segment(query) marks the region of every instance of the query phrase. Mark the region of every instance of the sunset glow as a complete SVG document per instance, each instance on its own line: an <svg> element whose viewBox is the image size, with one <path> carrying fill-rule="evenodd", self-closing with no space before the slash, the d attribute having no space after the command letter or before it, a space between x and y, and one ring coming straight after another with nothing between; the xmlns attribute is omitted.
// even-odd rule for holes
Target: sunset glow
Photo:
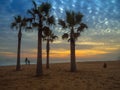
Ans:
<svg viewBox="0 0 120 90"><path fill-rule="evenodd" d="M108 51L104 50L96 50L92 49L94 50L76 50L76 57L80 58L93 57L96 55L106 54L109 53ZM70 50L60 49L56 49L58 50L51 50L50 53L50 58L57 58L55 59L60 58L69 58L70 54ZM33 52L28 51L27 53L23 53L22 52L21 57L24 58L28 56L30 58L34 58L34 59L38 56L36 55L37 53L37 49L32 49L34 50L30 50ZM4 56L12 58L10 57L15 58L16 58L16 53L8 52L1 52L0 54L4 55ZM43 50L43 58L46 58L46 50ZM106 49L112 50L114 49L108 48Z"/></svg>

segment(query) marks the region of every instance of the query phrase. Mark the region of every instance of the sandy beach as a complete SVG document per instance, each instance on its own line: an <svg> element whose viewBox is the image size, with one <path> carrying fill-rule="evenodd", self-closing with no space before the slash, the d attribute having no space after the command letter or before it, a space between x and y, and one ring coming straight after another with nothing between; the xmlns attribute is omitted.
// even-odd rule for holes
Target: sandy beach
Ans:
<svg viewBox="0 0 120 90"><path fill-rule="evenodd" d="M105 62L85 62L77 63L77 72L73 73L72 73L69 71L70 67L69 63L63 64L52 64L50 65L50 69L46 69L45 66L46 65L43 65L44 75L40 77L35 77L35 75L36 65L22 65L22 70L16 72L15 70L15 66L1 66L0 69L0 90L120 90L120 61L110 61L105 63L107 63L107 68L103 68L103 63Z"/></svg>

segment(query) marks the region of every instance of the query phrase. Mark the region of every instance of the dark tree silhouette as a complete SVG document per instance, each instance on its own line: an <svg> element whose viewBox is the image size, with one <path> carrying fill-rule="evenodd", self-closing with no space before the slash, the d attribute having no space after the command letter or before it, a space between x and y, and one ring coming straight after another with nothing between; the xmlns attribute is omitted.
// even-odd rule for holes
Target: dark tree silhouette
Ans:
<svg viewBox="0 0 120 90"><path fill-rule="evenodd" d="M53 15L52 14L51 16L49 11L48 14L45 18L45 23L44 21L45 25L43 28L43 40L47 42L46 45L46 54L47 52L46 59L46 67L48 70L49 66L49 58L50 46L50 42L52 42L58 37L55 35L54 34L52 31L53 30L50 30L51 27L52 29L55 24L55 20Z"/></svg>
<svg viewBox="0 0 120 90"><path fill-rule="evenodd" d="M33 3L34 7L30 10L28 10L28 13L31 14L32 17L27 20L30 21L31 25L30 23L30 27L27 28L30 29L28 28L32 29L30 28L34 27L38 28L38 47L37 50L38 48L37 55L37 63L36 72L36 76L39 76L43 74L42 65L42 35L44 24L43 26L45 19L46 21L45 17L48 16L49 12L51 8L51 4L50 4L46 2L41 4L42 5L37 6L37 5L33 0Z"/></svg>
<svg viewBox="0 0 120 90"><path fill-rule="evenodd" d="M50 46L50 42L52 42L57 38L58 38L55 34L54 36L54 32L53 34L51 29L50 31L50 28L45 26L43 29L44 31L43 36L44 38L42 39L46 41L46 54L47 52L46 59L46 68L49 69L49 58Z"/></svg>
<svg viewBox="0 0 120 90"><path fill-rule="evenodd" d="M80 35L82 31L83 33L84 29L84 28L88 28L86 24L82 23L82 20L83 16L80 12L76 13L73 11L66 11L66 16L65 20L63 20L59 19L59 23L62 27L62 28L66 29L64 28L69 28L70 32L66 33L63 34L62 39L68 39L69 42L70 40L70 49L71 63L71 72L75 72L77 70L76 67L76 63L75 48L75 42Z"/></svg>
<svg viewBox="0 0 120 90"><path fill-rule="evenodd" d="M20 31L26 27L26 19L21 17L20 15L17 16L16 17L15 15L14 20L11 24L11 28L15 28L18 29L18 41L17 54L17 62L16 69L18 72L21 68L20 61L20 59L21 45L22 31Z"/></svg>

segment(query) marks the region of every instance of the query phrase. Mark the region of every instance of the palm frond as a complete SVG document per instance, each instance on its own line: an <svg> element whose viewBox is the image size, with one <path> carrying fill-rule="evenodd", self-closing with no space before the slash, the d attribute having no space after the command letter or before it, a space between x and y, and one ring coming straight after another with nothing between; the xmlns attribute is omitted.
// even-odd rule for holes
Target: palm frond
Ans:
<svg viewBox="0 0 120 90"><path fill-rule="evenodd" d="M15 21L16 23L20 23L21 21L21 16L19 14L18 16L14 16Z"/></svg>
<svg viewBox="0 0 120 90"><path fill-rule="evenodd" d="M49 39L47 39L43 37L42 36L43 41L47 41Z"/></svg>
<svg viewBox="0 0 120 90"><path fill-rule="evenodd" d="M26 27L27 31L28 30L32 29L32 27Z"/></svg>
<svg viewBox="0 0 120 90"><path fill-rule="evenodd" d="M54 39L57 39L59 37L55 35L56 36L51 37Z"/></svg>
<svg viewBox="0 0 120 90"><path fill-rule="evenodd" d="M20 15L18 15L16 19L16 22L19 23L23 20L22 19Z"/></svg>
<svg viewBox="0 0 120 90"><path fill-rule="evenodd" d="M69 25L70 26L74 26L75 24L75 12L73 11L66 11L66 20Z"/></svg>
<svg viewBox="0 0 120 90"><path fill-rule="evenodd" d="M40 12L39 13L38 9L34 9L34 7L32 10L34 14L34 18L35 16L35 14L39 14Z"/></svg>
<svg viewBox="0 0 120 90"><path fill-rule="evenodd" d="M33 23L32 24L33 27L38 27L39 25L39 24L35 22Z"/></svg>
<svg viewBox="0 0 120 90"><path fill-rule="evenodd" d="M52 32L49 27L45 26L43 28L43 32L44 36L49 36Z"/></svg>
<svg viewBox="0 0 120 90"><path fill-rule="evenodd" d="M53 39L53 40L58 38L58 36L53 33L49 36Z"/></svg>
<svg viewBox="0 0 120 90"><path fill-rule="evenodd" d="M26 28L25 26L25 31L28 32L33 32L32 27L31 26L27 26Z"/></svg>
<svg viewBox="0 0 120 90"><path fill-rule="evenodd" d="M14 15L14 20L17 21L17 17L15 16Z"/></svg>
<svg viewBox="0 0 120 90"><path fill-rule="evenodd" d="M12 28L16 27L18 25L14 22L12 22L10 26Z"/></svg>
<svg viewBox="0 0 120 90"><path fill-rule="evenodd" d="M70 39L66 40L69 42L70 42Z"/></svg>
<svg viewBox="0 0 120 90"><path fill-rule="evenodd" d="M14 16L14 19L15 21L11 23L11 28L14 28L14 26L17 30L18 26L19 25L17 24L22 22L22 19L20 15L16 16Z"/></svg>
<svg viewBox="0 0 120 90"><path fill-rule="evenodd" d="M57 36L52 33L50 36L49 40L52 42L58 38L58 36Z"/></svg>
<svg viewBox="0 0 120 90"><path fill-rule="evenodd" d="M35 1L33 0L32 2L34 6L35 10L37 7L37 5Z"/></svg>
<svg viewBox="0 0 120 90"><path fill-rule="evenodd" d="M65 21L64 21L60 19L59 18L58 24L62 26L62 28L67 28Z"/></svg>
<svg viewBox="0 0 120 90"><path fill-rule="evenodd" d="M77 39L80 35L80 33L74 33L74 39L77 40Z"/></svg>
<svg viewBox="0 0 120 90"><path fill-rule="evenodd" d="M88 27L86 24L82 23L81 23L77 30L79 32L83 32L85 28L89 28Z"/></svg>
<svg viewBox="0 0 120 90"><path fill-rule="evenodd" d="M42 35L42 40L45 41L47 40L45 35L43 33Z"/></svg>
<svg viewBox="0 0 120 90"><path fill-rule="evenodd" d="M54 16L52 16L48 18L47 21L49 25L54 24L55 26L55 21Z"/></svg>
<svg viewBox="0 0 120 90"><path fill-rule="evenodd" d="M25 18L24 17L21 21L21 26L24 27L27 25L27 19Z"/></svg>
<svg viewBox="0 0 120 90"><path fill-rule="evenodd" d="M62 36L62 39L68 39L69 35L66 33L65 32Z"/></svg>
<svg viewBox="0 0 120 90"><path fill-rule="evenodd" d="M75 20L76 24L79 24L81 21L83 16L79 11L78 14L77 12L75 16L76 22Z"/></svg>
<svg viewBox="0 0 120 90"><path fill-rule="evenodd" d="M55 41L53 39L49 39L50 43L51 42Z"/></svg>
<svg viewBox="0 0 120 90"><path fill-rule="evenodd" d="M27 10L27 13L31 15L33 15L31 16L35 18L35 15L33 10Z"/></svg>
<svg viewBox="0 0 120 90"><path fill-rule="evenodd" d="M33 18L27 18L27 22L33 23L31 22L35 19Z"/></svg>
<svg viewBox="0 0 120 90"><path fill-rule="evenodd" d="M46 14L44 15L48 15L51 8L51 4L47 2L46 3L42 3L38 8L39 12L44 13Z"/></svg>

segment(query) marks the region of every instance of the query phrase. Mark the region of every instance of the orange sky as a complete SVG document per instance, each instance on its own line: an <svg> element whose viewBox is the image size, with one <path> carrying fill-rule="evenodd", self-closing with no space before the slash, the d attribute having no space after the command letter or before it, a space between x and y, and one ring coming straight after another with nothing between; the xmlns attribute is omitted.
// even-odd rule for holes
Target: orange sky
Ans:
<svg viewBox="0 0 120 90"><path fill-rule="evenodd" d="M100 56L102 55L106 55L116 50L119 50L120 49L120 45L114 46L116 45L110 45L112 46L106 45L103 44L105 43L88 42L78 42L77 41L76 46L79 45L92 45L95 47L88 49L76 49L76 58L89 58L93 57L93 58L100 55ZM55 60L60 59L69 59L70 57L70 50L68 49L62 48L56 48L58 49L54 48L51 48L50 53L50 58L53 59L57 59ZM21 58L25 58L27 57L29 58L36 59L37 55L37 49L35 48L31 49L22 49L21 54ZM13 52L0 52L0 55L5 56L3 57L16 58L17 56L17 54ZM47 50L43 49L43 58L46 58L46 51ZM58 44L60 43L64 43L62 42L54 42ZM69 43L67 41L68 44L67 45L69 49ZM52 44L51 45L52 47Z"/></svg>
<svg viewBox="0 0 120 90"><path fill-rule="evenodd" d="M85 49L87 50L76 50L76 57L81 58L82 56L82 58L86 57L84 58L88 57L92 57L96 55L100 55L109 53L109 52L105 50L103 50L95 49L97 50L93 49L89 50ZM69 58L70 54L70 51L68 50L62 49L59 49L55 50L51 50L50 53L50 57L53 58ZM27 57L32 58L36 58L37 54L37 50L35 49L31 50L31 53L23 53L25 52L21 53L21 57L23 58ZM16 57L16 54L11 52L1 52L0 54L2 54L7 57ZM46 56L46 50L43 50L43 58L47 57ZM105 48L108 50L108 49L111 50L115 50L111 48Z"/></svg>

